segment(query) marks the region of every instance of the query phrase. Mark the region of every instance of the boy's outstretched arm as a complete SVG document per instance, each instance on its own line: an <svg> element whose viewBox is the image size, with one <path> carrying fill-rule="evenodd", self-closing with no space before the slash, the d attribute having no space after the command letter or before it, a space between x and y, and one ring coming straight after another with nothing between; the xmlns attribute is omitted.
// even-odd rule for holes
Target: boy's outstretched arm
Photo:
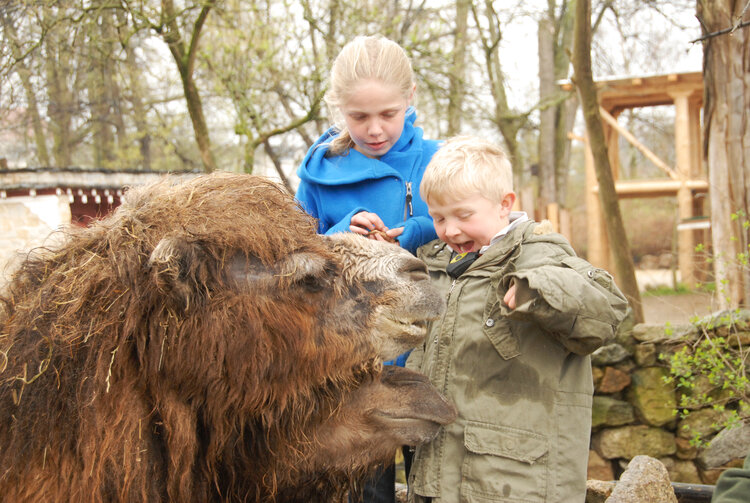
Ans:
<svg viewBox="0 0 750 503"><path fill-rule="evenodd" d="M612 277L606 271L596 268L583 259L573 256L563 258L561 265L546 264L508 274L504 280L508 290L503 294L504 312L509 317L534 321L554 336L570 351L581 355L588 354L605 344L613 337L620 323L626 316L628 307L627 300L614 283Z"/></svg>

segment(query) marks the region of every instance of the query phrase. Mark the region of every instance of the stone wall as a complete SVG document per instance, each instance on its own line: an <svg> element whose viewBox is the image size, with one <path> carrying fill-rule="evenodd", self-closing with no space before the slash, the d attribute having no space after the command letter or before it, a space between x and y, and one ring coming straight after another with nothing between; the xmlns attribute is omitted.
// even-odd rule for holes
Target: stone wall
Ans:
<svg viewBox="0 0 750 503"><path fill-rule="evenodd" d="M724 444L719 453L721 441L711 442L711 446L700 450L690 444L691 430L699 431L705 440L718 439L721 417L711 407L694 411L684 421L674 414L678 401L678 392L672 384L666 384L663 378L669 374L667 363L659 359L660 354L670 354L688 341L697 339L700 330L694 325L670 326L668 331L664 325L631 324L622 328L614 343L599 349L592 357L595 391L593 404L591 445L588 478L598 480L617 480L630 460L639 455L646 455L660 460L666 467L672 481L694 484L713 484L724 469L734 466L742 466L742 460L750 447L750 427L727 429L733 438ZM750 333L739 332L738 337L750 339Z"/></svg>

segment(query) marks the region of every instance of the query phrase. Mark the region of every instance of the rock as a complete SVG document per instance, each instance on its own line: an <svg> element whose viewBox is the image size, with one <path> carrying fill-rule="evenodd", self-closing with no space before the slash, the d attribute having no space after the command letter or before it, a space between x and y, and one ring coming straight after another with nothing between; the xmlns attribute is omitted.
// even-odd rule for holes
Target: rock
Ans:
<svg viewBox="0 0 750 503"><path fill-rule="evenodd" d="M674 263L674 254L667 252L660 254L658 258L658 268L663 269L670 269Z"/></svg>
<svg viewBox="0 0 750 503"><path fill-rule="evenodd" d="M631 379L628 374L620 370L607 366L604 370L603 376L599 382L596 390L597 392L609 394L618 392L630 385Z"/></svg>
<svg viewBox="0 0 750 503"><path fill-rule="evenodd" d="M408 499L408 492L406 484L395 483L395 503L407 503Z"/></svg>
<svg viewBox="0 0 750 503"><path fill-rule="evenodd" d="M728 468L742 468L743 466L744 459L740 458L731 461L721 466L714 469L702 469L699 465L699 473L704 484L715 485L720 475Z"/></svg>
<svg viewBox="0 0 750 503"><path fill-rule="evenodd" d="M604 372L601 368L597 367L592 367L592 376L594 387L597 388L601 379L603 376Z"/></svg>
<svg viewBox="0 0 750 503"><path fill-rule="evenodd" d="M689 440L680 437L676 437L675 439L677 450L676 455L678 459L685 460L692 460L697 458L698 454L698 448L691 444Z"/></svg>
<svg viewBox="0 0 750 503"><path fill-rule="evenodd" d="M602 426L620 426L632 423L635 418L632 406L627 402L604 396L596 395L593 398L592 415L592 430Z"/></svg>
<svg viewBox="0 0 750 503"><path fill-rule="evenodd" d="M588 480L586 486L586 496L585 503L604 503L611 493L615 485L615 481Z"/></svg>
<svg viewBox="0 0 750 503"><path fill-rule="evenodd" d="M676 451L675 437L667 431L644 425L635 425L617 428L607 429L595 434L594 439L595 448L600 455L607 459L621 458L630 459L640 454L648 455L656 458L673 455Z"/></svg>
<svg viewBox="0 0 750 503"><path fill-rule="evenodd" d="M699 474L698 469L694 463L690 461L679 460L672 458L660 458L659 461L663 463L669 474L671 481L690 484L701 484L702 480Z"/></svg>
<svg viewBox="0 0 750 503"><path fill-rule="evenodd" d="M630 357L629 353L621 344L614 343L602 347L593 352L591 356L592 362L593 365L600 366L612 365Z"/></svg>
<svg viewBox="0 0 750 503"><path fill-rule="evenodd" d="M678 324L674 325L654 324L648 324L644 323L634 326L632 334L634 338L641 343L645 342L649 343L676 342L683 340L692 340L699 335L699 329L695 326L691 324Z"/></svg>
<svg viewBox="0 0 750 503"><path fill-rule="evenodd" d="M587 472L587 479L610 481L614 480L614 471L611 462L602 458L596 451L590 449L589 454Z"/></svg>
<svg viewBox="0 0 750 503"><path fill-rule="evenodd" d="M631 353L637 341L633 338L632 333L634 326L636 325L634 315L632 310L629 306L625 317L618 327L615 335L614 342L622 346L630 353Z"/></svg>
<svg viewBox="0 0 750 503"><path fill-rule="evenodd" d="M638 415L646 423L653 426L661 426L673 423L675 419L674 412L676 405L675 393L671 386L665 384L663 378L668 375L666 369L655 367L648 367L634 371L632 375L632 382L628 394L628 400L635 408Z"/></svg>
<svg viewBox="0 0 750 503"><path fill-rule="evenodd" d="M651 343L643 343L635 346L634 351L634 357L636 362L638 366L650 366L656 364L657 360L656 348L655 344Z"/></svg>
<svg viewBox="0 0 750 503"><path fill-rule="evenodd" d="M606 503L677 503L677 499L672 488L668 472L662 463L649 456L640 455L633 458L613 490L610 496L606 499Z"/></svg>
<svg viewBox="0 0 750 503"><path fill-rule="evenodd" d="M719 467L733 460L744 458L750 450L750 423L745 422L733 428L726 428L716 435L698 457L698 461L703 468L710 469Z"/></svg>
<svg viewBox="0 0 750 503"><path fill-rule="evenodd" d="M638 268L644 270L655 269L659 268L659 259L656 255L648 254L644 254L638 263Z"/></svg>
<svg viewBox="0 0 750 503"><path fill-rule="evenodd" d="M687 439L693 438L697 434L704 440L718 431L722 429L722 424L726 419L729 413L725 411L721 412L709 408L691 411L687 417L679 421L676 432L679 437Z"/></svg>

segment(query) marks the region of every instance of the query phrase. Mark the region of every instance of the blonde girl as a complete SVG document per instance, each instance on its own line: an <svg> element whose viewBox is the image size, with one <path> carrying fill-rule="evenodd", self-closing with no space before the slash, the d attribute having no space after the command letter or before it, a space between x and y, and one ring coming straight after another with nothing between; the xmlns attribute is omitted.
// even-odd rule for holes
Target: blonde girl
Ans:
<svg viewBox="0 0 750 503"><path fill-rule="evenodd" d="M432 240L436 235L425 204L419 196L419 185L425 167L438 147L438 141L423 139L423 130L415 126L416 110L411 106L416 86L411 64L404 50L396 43L380 36L360 36L348 43L334 61L325 98L334 125L311 146L298 170L300 181L296 196L304 208L319 221L319 232L328 234L336 232L349 231L380 240L393 241L413 253L420 245Z"/></svg>

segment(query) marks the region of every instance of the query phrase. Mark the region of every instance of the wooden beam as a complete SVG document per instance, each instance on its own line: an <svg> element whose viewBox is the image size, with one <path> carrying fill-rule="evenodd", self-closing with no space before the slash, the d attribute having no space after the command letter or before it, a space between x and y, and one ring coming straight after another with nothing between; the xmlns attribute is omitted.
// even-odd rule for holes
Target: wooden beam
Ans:
<svg viewBox="0 0 750 503"><path fill-rule="evenodd" d="M699 179L682 182L678 180L659 179L657 180L620 180L615 182L615 188L618 195L622 198L651 197L676 196L679 191L683 186L692 192L708 192L708 181ZM594 193L598 193L598 185L592 188Z"/></svg>
<svg viewBox="0 0 750 503"><path fill-rule="evenodd" d="M620 125L614 117L607 112L604 108L600 107L600 113L603 119L629 142L639 150L646 157L658 167L667 173L672 179L679 180L680 178L677 172L676 172L638 140L626 129Z"/></svg>

